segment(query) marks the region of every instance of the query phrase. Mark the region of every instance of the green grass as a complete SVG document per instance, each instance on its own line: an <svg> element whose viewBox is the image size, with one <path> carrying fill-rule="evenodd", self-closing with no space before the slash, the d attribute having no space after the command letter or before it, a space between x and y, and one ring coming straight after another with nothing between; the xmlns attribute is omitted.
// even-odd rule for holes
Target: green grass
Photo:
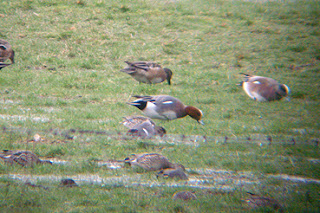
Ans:
<svg viewBox="0 0 320 213"><path fill-rule="evenodd" d="M171 198L173 193L177 191L188 190L188 188L175 188L143 187L139 186L131 187L126 187L119 185L105 185L99 186L86 184L80 187L68 188L62 188L53 184L46 190L42 188L32 188L12 182L9 184L0 188L1 192L1 204L2 210L6 212L13 211L18 212L22 211L31 212L39 212L48 211L48 206L56 206L50 209L56 212L151 212L199 212L208 211L223 212L248 211L241 200L245 199L244 195L238 192L228 193L222 191L202 190L194 190L198 199L187 202L179 201L173 201ZM319 190L319 185L310 184L302 187L297 186L290 188L281 188L271 187L274 189L286 191L291 193L291 197L287 198L281 196L277 196L281 202L286 201L291 203L288 212L312 211L312 206L318 204L318 201L311 197L316 196L313 190ZM262 211L253 211L257 213Z"/></svg>
<svg viewBox="0 0 320 213"><path fill-rule="evenodd" d="M1 181L2 211L103 212L107 211L122 212L206 212L247 212L241 201L248 190L279 199L288 212L319 211L319 184L269 179L268 174L284 174L320 180L319 163L314 163L309 159L319 159L319 147L314 144L319 138L320 124L319 61L320 57L319 38L320 1L272 1L268 2L226 1L149 1L104 1L90 0L70 1L14 0L0 2L1 38L10 41L16 54L15 64L1 70L0 83L0 149L30 149L41 157L70 161L71 164L24 168L0 164ZM189 176L196 178L200 170L205 168L238 172L247 172L261 178L262 183L242 186L231 184L232 194L226 193L215 195L204 193L204 189L194 189L200 199L187 203L171 201L172 194L181 188L132 186L123 181L118 187L111 184L82 184L81 188L67 189L55 187L58 183L49 181L42 184L50 186L50 190L28 187L5 176L9 174L53 175L70 176L81 174L96 174L102 177L125 176L135 177L136 173L127 169L111 170L97 165L96 160L123 159L130 154L139 152L159 152L174 162L183 163L189 170ZM178 98L188 105L196 106L204 112L204 126L199 125L189 117L168 122L154 121L166 129L169 137L163 139L147 140L133 139L123 136L127 130L119 124L124 116L142 114L134 107L127 105L133 95L152 95L167 94ZM272 77L289 86L292 91L291 100L266 103L258 103L251 100L237 84L241 81L240 72ZM163 84L151 85L140 84L120 71L127 61L145 60L158 62L173 71L172 85ZM141 174L141 182L155 181L154 173ZM38 143L27 143L37 132L45 139ZM314 65L295 69L291 68L311 63ZM272 144L268 146L267 135L273 138ZM189 135L198 135L200 139L189 139ZM293 137L297 145L289 145ZM226 135L228 139L226 144L222 143ZM191 189L187 183L185 189Z"/></svg>

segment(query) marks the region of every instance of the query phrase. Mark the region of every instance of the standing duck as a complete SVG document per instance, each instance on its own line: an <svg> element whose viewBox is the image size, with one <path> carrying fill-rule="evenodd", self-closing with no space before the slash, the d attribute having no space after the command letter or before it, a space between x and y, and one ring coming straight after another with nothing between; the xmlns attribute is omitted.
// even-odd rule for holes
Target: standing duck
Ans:
<svg viewBox="0 0 320 213"><path fill-rule="evenodd" d="M149 118L141 116L131 116L127 117L124 117L125 120L121 123L125 126L129 128L128 134L141 137L151 137L157 135L161 136L162 137L165 133L166 135L166 131L163 127L155 125L154 121Z"/></svg>
<svg viewBox="0 0 320 213"><path fill-rule="evenodd" d="M288 86L287 85L278 83L277 81L271 78L259 76L253 76L246 74L242 74L245 75L244 80L241 84L244 90L249 97L255 100L260 102L271 101L280 100L285 97L288 97L290 90Z"/></svg>
<svg viewBox="0 0 320 213"><path fill-rule="evenodd" d="M14 51L13 51L11 46L10 43L2 39L0 39L0 62L4 62L8 59L10 59L12 65L14 62ZM0 69L3 68L2 66Z"/></svg>
<svg viewBox="0 0 320 213"><path fill-rule="evenodd" d="M128 64L128 67L119 71L124 72L130 75L136 80L142 83L153 84L160 83L166 80L167 80L168 84L171 85L172 72L170 69L166 68L162 68L160 65L153 62L137 61L139 62L131 62L126 61L124 62Z"/></svg>
<svg viewBox="0 0 320 213"><path fill-rule="evenodd" d="M4 150L3 154L1 156L0 154L0 158L4 159L5 162L11 163L11 164L15 162L21 165L22 166L31 166L31 167L35 164L52 164L52 162L47 160L40 160L37 156L37 155L29 151L20 151Z"/></svg>
<svg viewBox="0 0 320 213"><path fill-rule="evenodd" d="M154 171L163 169L168 168L172 168L183 167L182 165L174 164L169 161L166 157L160 154L156 153L144 153L140 154L134 154L129 157L126 158L124 162L134 168L142 168L143 170L150 171Z"/></svg>
<svg viewBox="0 0 320 213"><path fill-rule="evenodd" d="M186 106L178 99L171 96L165 95L158 95L154 96L132 96L138 98L138 99L128 104L134 106L143 111L144 114L149 117L155 119L167 120L171 120L184 117L188 115L199 122L197 123L204 124L201 120L203 115L202 111L195 107L191 106Z"/></svg>

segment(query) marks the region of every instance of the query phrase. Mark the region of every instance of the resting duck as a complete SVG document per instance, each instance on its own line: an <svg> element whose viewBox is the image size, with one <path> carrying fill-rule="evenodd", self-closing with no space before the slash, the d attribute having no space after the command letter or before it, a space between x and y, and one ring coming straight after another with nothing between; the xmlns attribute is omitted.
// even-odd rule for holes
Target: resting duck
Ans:
<svg viewBox="0 0 320 213"><path fill-rule="evenodd" d="M8 59L10 59L12 65L14 62L14 51L12 49L11 45L6 41L2 39L0 39L0 62L4 62Z"/></svg>
<svg viewBox="0 0 320 213"><path fill-rule="evenodd" d="M184 168L179 167L177 168L169 168L161 170L157 175L157 179L158 177L169 178L185 180L188 180L188 178L183 169Z"/></svg>
<svg viewBox="0 0 320 213"><path fill-rule="evenodd" d="M195 192L187 191L179 191L181 192L176 192L173 196L172 198L175 200L176 200L180 199L186 201L190 200L194 200L198 198L197 197L194 193Z"/></svg>
<svg viewBox="0 0 320 213"><path fill-rule="evenodd" d="M128 104L135 106L141 110L147 116L154 119L169 120L177 119L178 118L182 118L188 115L199 122L197 123L204 124L201 120L203 115L202 111L195 107L191 106L186 106L178 99L171 96L165 95L158 95L154 96L132 96L138 98L138 99Z"/></svg>
<svg viewBox="0 0 320 213"><path fill-rule="evenodd" d="M166 157L160 154L156 153L144 153L140 154L134 154L129 157L126 158L124 162L134 168L142 168L143 170L150 171L154 171L169 168L177 168L179 167L184 168L182 165L176 164L171 163Z"/></svg>
<svg viewBox="0 0 320 213"><path fill-rule="evenodd" d="M162 68L160 65L153 62L137 61L139 62L131 62L126 61L124 62L128 64L128 67L119 71L124 72L130 75L136 80L142 83L153 84L160 83L166 80L168 80L167 81L169 85L171 84L172 72L170 69L166 68Z"/></svg>
<svg viewBox="0 0 320 213"><path fill-rule="evenodd" d="M269 101L280 100L285 97L288 97L290 90L288 86L287 85L278 83L277 81L271 78L259 76L253 76L246 74L242 74L245 75L244 81L241 84L244 90L249 97L257 101L262 102Z"/></svg>
<svg viewBox="0 0 320 213"><path fill-rule="evenodd" d="M124 117L125 120L121 123L125 126L129 128L128 134L135 136L144 137L151 137L157 135L161 136L162 137L165 133L166 135L166 131L163 127L155 125L154 121L149 118L141 116L130 116L128 117Z"/></svg>
<svg viewBox="0 0 320 213"><path fill-rule="evenodd" d="M11 163L11 164L15 162L21 165L22 166L31 166L31 167L35 164L52 164L52 162L47 160L40 160L37 156L37 155L29 151L20 151L4 150L2 155L0 155L0 158L4 159L5 162Z"/></svg>
<svg viewBox="0 0 320 213"><path fill-rule="evenodd" d="M74 180L70 178L65 178L67 179L63 179L60 181L60 185L58 186L63 187L77 187L78 185Z"/></svg>
<svg viewBox="0 0 320 213"><path fill-rule="evenodd" d="M268 207L278 211L283 212L283 208L282 207L277 200L273 199L274 198L264 197L260 196L252 193L250 192L246 192L249 194L249 198L244 201L249 205L249 207L254 209L255 208L263 208Z"/></svg>

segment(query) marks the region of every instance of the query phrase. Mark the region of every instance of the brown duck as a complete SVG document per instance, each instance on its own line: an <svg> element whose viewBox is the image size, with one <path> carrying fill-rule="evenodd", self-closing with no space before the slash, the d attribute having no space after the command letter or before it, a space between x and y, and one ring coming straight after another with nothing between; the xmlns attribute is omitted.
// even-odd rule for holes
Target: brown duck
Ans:
<svg viewBox="0 0 320 213"><path fill-rule="evenodd" d="M181 199L182 200L186 201L190 200L194 200L198 198L197 197L194 193L195 192L185 191L179 191L181 192L176 192L173 196L172 198L175 200Z"/></svg>
<svg viewBox="0 0 320 213"><path fill-rule="evenodd" d="M157 175L157 179L159 177L168 178L184 180L188 180L188 178L184 171L184 169L180 167L176 168L169 168L161 170Z"/></svg>
<svg viewBox="0 0 320 213"><path fill-rule="evenodd" d="M128 65L129 66L119 71L129 74L132 77L139 82L143 83L152 84L160 83L166 80L168 80L167 81L169 85L171 84L172 72L170 69L166 68L162 68L159 64L152 62L141 61L135 62L131 62L125 61Z"/></svg>
<svg viewBox="0 0 320 213"><path fill-rule="evenodd" d="M203 114L201 110L195 107L191 106L187 106L183 104L180 100L174 97L167 95L156 95L152 96L132 96L138 99L128 104L136 107L139 109L147 116L154 119L167 120L172 120L184 117L188 115L197 121L198 123L203 124L203 122L201 121Z"/></svg>
<svg viewBox="0 0 320 213"><path fill-rule="evenodd" d="M0 39L0 62L4 62L8 59L10 59L12 65L14 62L14 51L13 51L11 46L10 43L2 39Z"/></svg>
<svg viewBox="0 0 320 213"><path fill-rule="evenodd" d="M15 162L21 165L22 166L34 166L34 164L52 164L52 162L48 160L40 160L37 156L37 155L29 151L20 151L4 150L2 155L0 155L0 158L4 159L5 162L11 163L11 164Z"/></svg>
<svg viewBox="0 0 320 213"><path fill-rule="evenodd" d="M272 198L260 196L252 193L250 192L246 192L249 194L249 198L245 200L247 204L248 204L250 208L271 208L280 212L282 212L284 211L282 207L278 201Z"/></svg>
<svg viewBox="0 0 320 213"><path fill-rule="evenodd" d="M166 135L166 130L162 127L161 126L157 126L153 120L149 118L141 116L131 116L127 117L124 117L125 120L121 123L125 126L129 128L128 134L135 136L144 137L151 137L157 135L161 136L162 137L165 133Z"/></svg>
<svg viewBox="0 0 320 213"><path fill-rule="evenodd" d="M70 178L65 178L67 179L63 179L60 181L60 185L58 186L63 187L76 187L78 186L74 180Z"/></svg>
<svg viewBox="0 0 320 213"><path fill-rule="evenodd" d="M278 83L277 81L271 78L259 76L254 76L246 74L242 74L245 76L243 82L241 82L243 89L249 97L255 100L260 102L271 101L280 100L286 96L288 101L289 100L288 96L290 93L290 89L287 85Z"/></svg>
<svg viewBox="0 0 320 213"><path fill-rule="evenodd" d="M154 153L143 153L141 154L134 154L129 157L126 158L124 162L129 165L133 168L142 168L143 170L150 171L154 171L169 168L174 168L181 167L181 165L171 163L166 157L160 154Z"/></svg>

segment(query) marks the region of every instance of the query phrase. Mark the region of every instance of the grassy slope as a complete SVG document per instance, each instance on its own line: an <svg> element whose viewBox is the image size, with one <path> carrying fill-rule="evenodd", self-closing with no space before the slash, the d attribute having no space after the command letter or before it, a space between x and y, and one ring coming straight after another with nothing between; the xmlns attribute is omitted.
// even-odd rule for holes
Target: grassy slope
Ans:
<svg viewBox="0 0 320 213"><path fill-rule="evenodd" d="M191 169L208 167L218 169L251 171L264 174L271 173L284 173L320 179L319 165L310 163L307 159L319 157L319 149L309 145L258 147L251 144L241 145L234 144L222 145L211 141L196 148L184 145L152 144L148 146L136 141L120 141L101 136L85 136L77 135L77 139L63 143L50 143L60 137L49 132L48 129L105 130L115 133L127 131L119 124L123 116L141 113L127 104L132 94L167 94L177 97L187 104L199 107L204 113L205 126L201 126L189 117L169 122L155 121L167 129L169 134L175 134L241 137L271 135L275 138L294 137L301 144L319 137L319 60L320 55L319 40L319 1L276 2L256 3L237 1L129 1L52 1L4 1L0 3L1 38L8 40L16 52L16 64L1 70L0 83L0 125L10 128L19 127L21 132L2 132L0 148L30 148L24 142L37 132L46 137L49 142L32 145L32 149L42 156L53 156L82 163L75 167L57 166L51 168L41 167L34 170L24 170L18 167L11 168L1 167L2 173L18 172L71 175L77 173L98 173L106 176L115 174L92 166L87 160L100 159L120 159L131 153L146 151L159 151L174 161L183 163ZM255 103L236 84L241 81L241 72L272 77L288 85L292 91L292 102ZM120 71L125 65L124 60L153 60L173 70L173 85L160 84L151 86L138 83ZM300 193L306 193L309 189L299 189L274 183L291 192L285 195L291 202L288 207L297 211L307 207L303 200L299 200ZM231 205L229 212L234 208L239 210L241 194L235 196L223 195L216 210L216 212ZM131 203L127 210L156 210L158 204L135 205ZM126 193L121 187L113 193L124 193L117 198L126 200L126 194L136 195L140 189L129 189ZM195 202L188 207L194 211L200 211L211 207ZM65 209L56 211L81 209L81 200ZM299 69L290 69L291 65L297 66L309 63L316 64ZM163 189L169 191L160 202L170 202L169 194L175 190ZM271 194L278 198L277 189L273 190L272 184L268 183ZM100 196L96 204L98 209L104 209ZM54 191L49 193L58 202L61 198ZM12 195L8 205L15 205L16 196ZM169 204L169 211L176 211L175 204ZM22 206L38 206L29 201ZM120 175L126 175L128 171L119 171ZM264 191L263 187L257 186L257 191ZM89 197L91 188L86 188ZM148 189L151 194L157 189ZM209 202L212 197L203 198ZM311 208L317 204L310 202ZM69 200L77 200L76 196ZM297 207L299 202L303 207Z"/></svg>
<svg viewBox="0 0 320 213"><path fill-rule="evenodd" d="M160 3L147 1L130 3L118 2L99 3L89 1L82 4L60 1L49 2L13 1L2 3L2 28L1 37L10 41L16 51L17 63L1 72L1 89L3 99L13 100L13 104L4 104L1 114L27 116L27 122L12 122L9 118L8 125L34 127L105 129L119 129L118 121L124 116L139 112L126 104L132 94L167 94L178 97L187 104L199 107L205 114L204 120L207 124L204 130L188 118L163 124L172 133L178 134L185 130L191 134L205 134L212 135L264 133L296 135L295 129L307 129L309 134L318 133L319 125L319 86L317 80L319 76L318 65L300 70L291 70L288 66L310 63L320 56L318 24L316 20L318 8L317 2L302 3L271 3L257 4L241 2L178 2ZM249 99L236 84L241 80L240 72L249 73L273 77L291 87L293 97L292 102L256 103ZM164 84L152 86L139 84L119 71L125 65L123 60L154 60L174 70L173 84L170 88ZM33 116L41 116L50 120L50 123L29 122ZM259 121L261 115L263 122Z"/></svg>

